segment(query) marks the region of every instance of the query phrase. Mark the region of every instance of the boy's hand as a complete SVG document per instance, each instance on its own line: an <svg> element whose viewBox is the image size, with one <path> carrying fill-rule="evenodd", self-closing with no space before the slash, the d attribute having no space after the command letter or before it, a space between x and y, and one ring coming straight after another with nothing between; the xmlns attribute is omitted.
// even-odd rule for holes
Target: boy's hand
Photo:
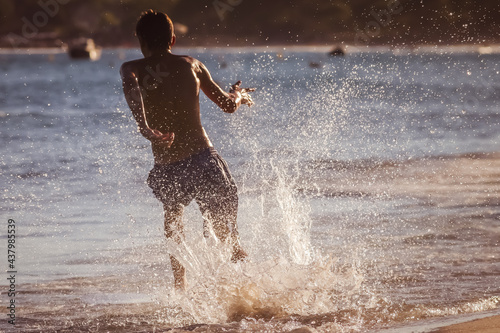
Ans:
<svg viewBox="0 0 500 333"><path fill-rule="evenodd" d="M248 93L256 90L256 88L241 88L240 86L242 82L238 81L233 85L230 91L230 93L239 93L241 96L241 104L245 104L249 106L249 107L253 105L254 103L251 97Z"/></svg>
<svg viewBox="0 0 500 333"><path fill-rule="evenodd" d="M176 135L172 132L163 133L158 130L149 128L143 132L144 137L151 141L152 143L156 143L166 147L166 148L170 148L174 140L175 136Z"/></svg>

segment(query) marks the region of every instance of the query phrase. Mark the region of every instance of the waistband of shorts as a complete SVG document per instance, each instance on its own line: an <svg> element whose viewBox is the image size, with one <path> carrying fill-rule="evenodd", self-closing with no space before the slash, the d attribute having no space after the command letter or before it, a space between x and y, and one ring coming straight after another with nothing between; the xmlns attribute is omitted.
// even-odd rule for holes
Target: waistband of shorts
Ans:
<svg viewBox="0 0 500 333"><path fill-rule="evenodd" d="M204 155L210 155L217 154L216 148L212 147L206 147L208 148L204 148L198 152L193 154L185 159L168 164L154 163L154 168L170 167L174 167L188 163L197 158Z"/></svg>

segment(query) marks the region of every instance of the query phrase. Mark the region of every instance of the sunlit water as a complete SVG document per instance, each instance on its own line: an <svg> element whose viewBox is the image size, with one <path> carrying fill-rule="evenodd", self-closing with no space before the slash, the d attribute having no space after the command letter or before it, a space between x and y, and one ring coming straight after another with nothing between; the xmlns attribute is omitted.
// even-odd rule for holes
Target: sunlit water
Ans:
<svg viewBox="0 0 500 333"><path fill-rule="evenodd" d="M7 219L16 220L17 328L23 331L107 331L128 332L163 330L174 327L200 331L290 331L303 326L319 332L360 332L401 325L421 319L497 309L500 295L500 55L471 53L435 54L352 53L345 57L330 58L323 52L280 51L204 50L181 50L202 60L225 90L238 79L258 89L254 94L255 106L226 115L202 96L202 118L212 142L228 162L238 184L240 196L239 225L242 241L250 256L248 263L231 264L227 250L213 238L203 238L202 219L194 203L185 213L186 242L177 247L163 239L162 209L145 182L153 161L147 141L140 136L122 95L118 68L123 61L139 57L138 51L110 50L98 62L73 62L65 55L0 55L1 197L0 252L7 253ZM188 269L188 291L173 291L168 252L175 252ZM7 329L7 282L2 283L0 328ZM8 270L6 253L1 266Z"/></svg>

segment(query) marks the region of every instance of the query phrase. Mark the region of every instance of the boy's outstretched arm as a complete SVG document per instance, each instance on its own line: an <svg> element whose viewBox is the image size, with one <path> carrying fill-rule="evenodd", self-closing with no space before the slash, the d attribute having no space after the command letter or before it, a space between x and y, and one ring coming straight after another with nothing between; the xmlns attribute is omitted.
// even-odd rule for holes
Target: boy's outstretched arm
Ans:
<svg viewBox="0 0 500 333"><path fill-rule="evenodd" d="M200 88L207 96L211 100L219 106L224 112L231 113L235 112L239 108L241 104L245 104L249 106L253 105L253 101L248 93L256 89L246 89L240 88L241 81L239 81L234 85L229 93L222 90L213 80L207 68L200 62L199 67L198 77L200 81Z"/></svg>

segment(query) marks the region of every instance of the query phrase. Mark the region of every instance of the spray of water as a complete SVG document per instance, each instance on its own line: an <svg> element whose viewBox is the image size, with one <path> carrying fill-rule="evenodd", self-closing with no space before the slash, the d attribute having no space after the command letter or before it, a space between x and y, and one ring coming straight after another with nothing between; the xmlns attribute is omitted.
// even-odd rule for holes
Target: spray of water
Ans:
<svg viewBox="0 0 500 333"><path fill-rule="evenodd" d="M310 234L311 221L308 215L309 207L304 203L300 202L294 194L295 193L296 183L295 179L284 170L280 170L275 161L271 160L270 162L273 173L276 177L276 181L275 196L282 216L281 221L281 229L288 238L288 245L290 256L293 262L297 264L306 265L312 261L311 254ZM298 165L296 165L295 171L298 172Z"/></svg>
<svg viewBox="0 0 500 333"><path fill-rule="evenodd" d="M339 259L324 254L310 245L311 220L309 216L310 208L306 200L297 194L296 185L301 170L296 163L294 167L285 166L272 159L265 162L260 159L255 159L251 169L261 182L252 182L259 190L251 195L252 190L246 187L241 199L243 212L253 207L253 212L261 212L254 215L251 221L251 240L242 240L250 255L249 260L235 264L230 262L231 250L212 235L206 239L199 233L193 237L187 237L182 244L166 241L166 251L172 254L186 267L188 286L184 292L168 288L158 293L157 298L164 310L163 317L167 323L176 326L198 323L216 324L236 321L240 322L246 318L267 320L279 318L288 318L292 315L304 317L354 308L353 299L358 301L362 296L367 304L373 296L364 285L364 275L359 264L339 264ZM260 204L260 209L254 209ZM355 315L352 320L357 320Z"/></svg>

